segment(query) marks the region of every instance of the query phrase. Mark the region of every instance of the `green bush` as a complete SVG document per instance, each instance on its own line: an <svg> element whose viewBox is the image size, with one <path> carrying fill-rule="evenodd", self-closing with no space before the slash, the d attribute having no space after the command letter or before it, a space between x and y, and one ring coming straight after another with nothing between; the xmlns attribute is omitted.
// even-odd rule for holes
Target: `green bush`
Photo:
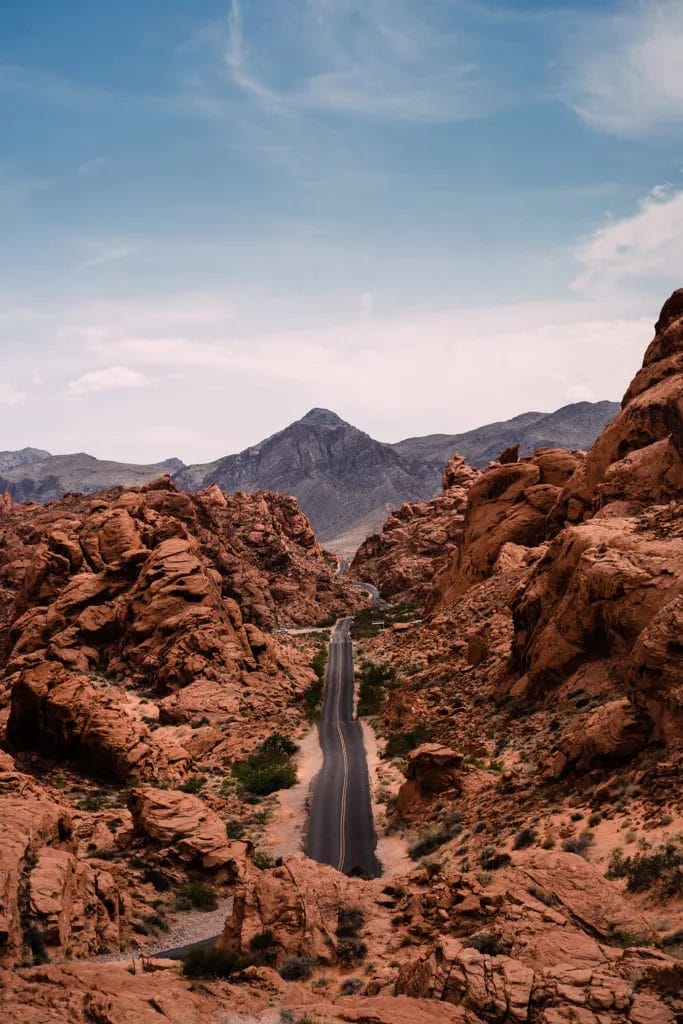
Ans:
<svg viewBox="0 0 683 1024"><path fill-rule="evenodd" d="M240 955L235 950L211 948L192 950L182 958L184 976L191 979L226 979L231 977L236 973L252 965L254 959Z"/></svg>
<svg viewBox="0 0 683 1024"><path fill-rule="evenodd" d="M406 757L409 752L422 744L431 740L432 736L432 730L425 726L417 726L410 730L400 731L389 734L384 753L385 758Z"/></svg>
<svg viewBox="0 0 683 1024"><path fill-rule="evenodd" d="M326 669L328 654L326 645L322 645L311 661L311 666L320 681L324 680Z"/></svg>
<svg viewBox="0 0 683 1024"><path fill-rule="evenodd" d="M181 791L187 793L196 794L200 792L206 783L206 777L194 775L184 781L180 787Z"/></svg>
<svg viewBox="0 0 683 1024"><path fill-rule="evenodd" d="M303 697L306 714L306 716L309 721L314 718L320 707L322 700L324 687L323 682L323 678L319 677L307 687L303 692Z"/></svg>
<svg viewBox="0 0 683 1024"><path fill-rule="evenodd" d="M361 716L378 715L384 696L385 688L395 681L395 673L392 668L374 663L364 663L361 667L359 675L360 679L357 714Z"/></svg>
<svg viewBox="0 0 683 1024"><path fill-rule="evenodd" d="M271 868L274 866L275 862L272 856L264 850L256 849L252 855L252 861L256 867L263 871Z"/></svg>
<svg viewBox="0 0 683 1024"><path fill-rule="evenodd" d="M212 886L200 880L196 880L188 883L177 891L175 902L175 909L180 910L196 909L202 911L211 911L216 909L218 905L216 893Z"/></svg>
<svg viewBox="0 0 683 1024"><path fill-rule="evenodd" d="M296 768L291 759L299 748L291 740L279 733L273 733L251 754L245 760L236 762L232 768L232 773L244 791L259 796L268 795L278 790L292 787L297 781Z"/></svg>
<svg viewBox="0 0 683 1024"><path fill-rule="evenodd" d="M683 894L683 848L673 841L668 841L652 854L644 853L626 857L618 849L613 852L607 874L607 878L627 878L627 891L637 893L654 890L664 899Z"/></svg>

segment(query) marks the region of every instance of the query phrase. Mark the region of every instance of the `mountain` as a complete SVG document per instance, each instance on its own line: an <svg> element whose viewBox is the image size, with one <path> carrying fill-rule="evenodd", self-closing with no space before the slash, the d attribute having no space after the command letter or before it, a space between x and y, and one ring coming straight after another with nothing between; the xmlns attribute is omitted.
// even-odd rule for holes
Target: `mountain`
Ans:
<svg viewBox="0 0 683 1024"><path fill-rule="evenodd" d="M214 483L227 492L264 490L283 491L296 497L321 539L328 543L341 540L345 550L353 550L367 534L380 526L389 511L411 497L430 497L436 488L432 466L420 460L405 460L392 446L377 441L328 410L314 408L301 419L256 445L207 465L187 467L176 475L175 482L185 490L194 490Z"/></svg>
<svg viewBox="0 0 683 1024"><path fill-rule="evenodd" d="M314 408L298 421L252 447L207 464L186 466L176 458L146 466L100 460L84 453L55 456L32 447L15 452L0 452L0 493L9 492L16 501L50 502L70 492L90 493L116 486L141 485L162 474L172 474L177 485L187 492L215 484L227 493L268 490L295 496L322 541L343 556L352 555L365 538L380 529L390 512L409 501L429 500L439 493L443 468L456 451L471 465L480 468L497 457L504 448L519 442L523 456L541 447L589 448L609 420L620 410L617 402L575 403L550 414L534 411L459 434L437 434L411 438L392 444L378 441L326 409Z"/></svg>
<svg viewBox="0 0 683 1024"><path fill-rule="evenodd" d="M619 403L607 401L593 402L581 402L567 405L552 413L530 412L519 415L509 420L489 424L464 433L452 435L437 434L407 439L392 446L404 457L435 460L441 468L456 450L473 466L482 467L497 457L504 448L519 443L521 455L528 455L540 447L563 447L569 449L588 449L607 424L620 410Z"/></svg>
<svg viewBox="0 0 683 1024"><path fill-rule="evenodd" d="M50 453L44 450L27 447L17 451L0 451L0 473L17 467L31 465L50 457Z"/></svg>
<svg viewBox="0 0 683 1024"><path fill-rule="evenodd" d="M28 448L16 452L0 452L0 493L8 491L17 502L45 502L58 499L70 492L90 493L120 485L125 486L141 485L161 475L176 472L185 464L175 458L148 465L130 464L101 460L84 453L53 456L49 452Z"/></svg>
<svg viewBox="0 0 683 1024"><path fill-rule="evenodd" d="M553 413L527 412L507 421L490 424L462 434L438 434L404 440L394 444L377 441L328 410L315 408L290 426L242 452L205 465L184 467L173 479L188 492L215 483L227 492L265 490L283 491L296 497L321 539L334 550L345 556L353 553L366 536L380 529L390 511L409 501L430 499L439 492L444 465L458 451L472 466L484 466L508 446L519 442L523 454L539 447L587 448L619 409L618 403L607 402L571 404Z"/></svg>

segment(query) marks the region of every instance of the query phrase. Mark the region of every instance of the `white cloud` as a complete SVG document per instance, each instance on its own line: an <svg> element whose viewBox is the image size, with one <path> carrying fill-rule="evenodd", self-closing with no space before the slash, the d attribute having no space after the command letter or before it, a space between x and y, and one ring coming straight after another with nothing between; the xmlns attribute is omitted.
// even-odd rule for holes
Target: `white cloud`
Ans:
<svg viewBox="0 0 683 1024"><path fill-rule="evenodd" d="M625 284L633 280L655 278L660 283L671 280L675 284L683 275L683 190L676 190L666 187L657 187L640 202L637 214L614 221L598 229L587 242L579 248L576 255L584 269L574 283L575 288L588 291L597 287Z"/></svg>
<svg viewBox="0 0 683 1024"><path fill-rule="evenodd" d="M80 395L100 392L122 388L138 388L147 386L147 379L139 372L124 366L113 366L108 368L87 373L68 383L68 389L70 393Z"/></svg>
<svg viewBox="0 0 683 1024"><path fill-rule="evenodd" d="M668 129L683 122L683 6L679 0L647 0L638 3L630 1L617 6L617 13L607 16L591 16L585 22L586 29L570 59L569 102L584 120L598 129L627 136Z"/></svg>

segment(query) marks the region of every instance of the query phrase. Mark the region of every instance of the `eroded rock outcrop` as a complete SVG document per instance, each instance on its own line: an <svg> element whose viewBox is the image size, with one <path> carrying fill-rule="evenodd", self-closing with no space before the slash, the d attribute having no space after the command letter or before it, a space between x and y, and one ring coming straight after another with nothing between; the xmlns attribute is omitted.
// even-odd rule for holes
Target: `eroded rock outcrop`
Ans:
<svg viewBox="0 0 683 1024"><path fill-rule="evenodd" d="M393 602L412 602L423 604L431 591L434 578L450 560L462 538L463 525L469 489L480 474L456 454L446 466L442 482L443 493L429 502L411 502L403 505L389 516L381 532L368 538L357 551L349 571L353 577L374 584L387 599Z"/></svg>
<svg viewBox="0 0 683 1024"><path fill-rule="evenodd" d="M562 485L574 474L582 459L581 453L571 453L561 449L540 449L532 456L504 464L496 464L482 472L467 494L467 507L461 541L448 566L437 580L430 601L430 608L440 608L455 600L471 586L490 576L502 549L508 544L527 546L537 546L547 535L547 518L560 496Z"/></svg>

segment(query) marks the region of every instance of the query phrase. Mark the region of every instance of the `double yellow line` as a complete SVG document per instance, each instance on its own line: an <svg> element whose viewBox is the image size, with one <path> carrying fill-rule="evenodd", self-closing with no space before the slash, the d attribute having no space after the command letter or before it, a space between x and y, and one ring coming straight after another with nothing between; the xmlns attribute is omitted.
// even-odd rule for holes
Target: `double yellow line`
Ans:
<svg viewBox="0 0 683 1024"><path fill-rule="evenodd" d="M343 779L340 812L340 825L339 829L340 839L340 853L338 865L338 870L342 872L346 854L346 846L345 833L348 792L348 755L340 720L341 708L342 668L343 659L339 654L338 659L336 713L336 726L342 752L343 766ZM339 646L340 640L332 640Z"/></svg>

